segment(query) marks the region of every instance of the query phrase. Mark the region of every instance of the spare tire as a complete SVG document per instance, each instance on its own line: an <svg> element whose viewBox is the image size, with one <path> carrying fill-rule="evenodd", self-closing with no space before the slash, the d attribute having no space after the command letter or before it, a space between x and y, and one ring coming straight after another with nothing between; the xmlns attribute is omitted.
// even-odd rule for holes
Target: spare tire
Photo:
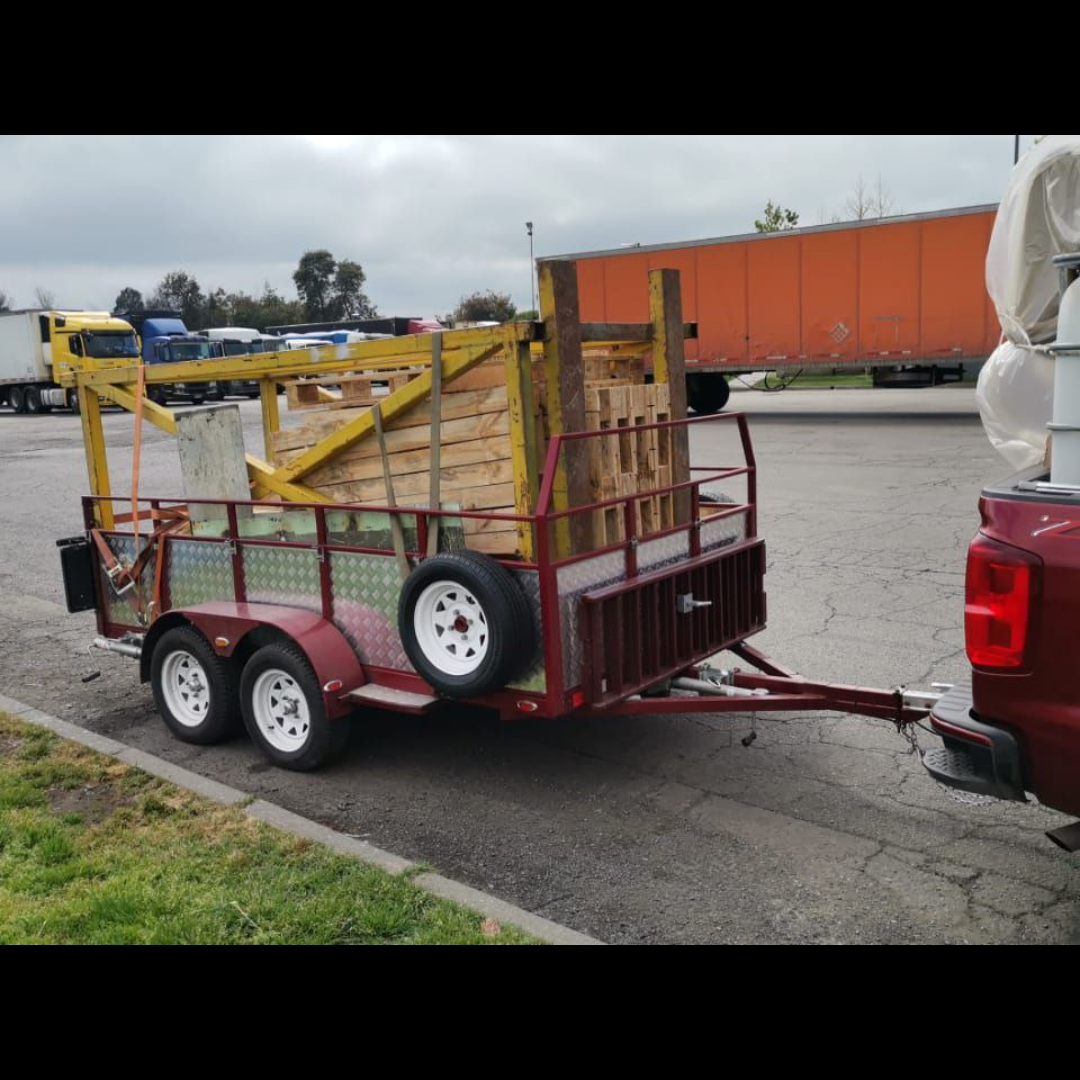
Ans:
<svg viewBox="0 0 1080 1080"><path fill-rule="evenodd" d="M423 561L407 578L400 593L398 615L399 631L406 654L416 671L437 691L448 697L472 697L502 688L527 667L535 655L536 628L526 595L511 573L492 558L473 552L462 551L438 554Z"/></svg>

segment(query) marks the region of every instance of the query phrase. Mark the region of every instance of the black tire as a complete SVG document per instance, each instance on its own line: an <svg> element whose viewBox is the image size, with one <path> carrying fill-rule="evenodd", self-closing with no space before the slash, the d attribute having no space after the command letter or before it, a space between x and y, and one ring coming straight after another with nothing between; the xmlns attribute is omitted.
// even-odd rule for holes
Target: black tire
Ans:
<svg viewBox="0 0 1080 1080"><path fill-rule="evenodd" d="M697 415L711 415L722 410L726 405L730 396L730 387L725 377L718 373L696 373L687 376L687 387L688 403Z"/></svg>
<svg viewBox="0 0 1080 1080"><path fill-rule="evenodd" d="M151 686L159 712L172 733L182 741L202 745L213 745L236 734L239 730L239 703L235 665L229 660L218 655L199 631L188 625L180 625L165 632L155 646L151 659ZM190 712L186 717L175 712L169 702L170 695L184 698L183 681L183 663L180 654L193 658L206 676L209 695L203 710L205 714L201 720L194 720ZM164 684L171 680L176 680L171 691ZM195 690L195 697L201 696L201 691ZM194 710L198 703L189 706Z"/></svg>
<svg viewBox="0 0 1080 1080"><path fill-rule="evenodd" d="M48 411L43 402L40 388L36 386L30 386L25 388L24 393L24 411L29 414L36 415Z"/></svg>
<svg viewBox="0 0 1080 1080"><path fill-rule="evenodd" d="M536 631L531 610L523 590L510 572L493 559L478 553L462 551L438 554L423 561L406 579L399 598L399 630L405 652L416 671L438 692L448 697L471 697L504 687L530 664L535 655ZM478 646L486 650L475 669L460 674L449 669L457 658L435 653L434 637L429 637L429 651L425 650L417 631L418 619L422 622L431 600L424 598L427 590L441 583L457 585L476 602L481 610L480 619L472 620L461 614L464 632L473 633L472 627L486 625L487 635ZM436 635L440 643L456 632L454 625L448 625ZM447 618L453 611L444 607Z"/></svg>
<svg viewBox="0 0 1080 1080"><path fill-rule="evenodd" d="M15 386L10 389L8 393L8 400L13 412L21 414L26 412L26 406L25 389L19 386Z"/></svg>
<svg viewBox="0 0 1080 1080"><path fill-rule="evenodd" d="M192 405L197 406L201 406L206 400L205 396L192 394L190 397L190 401Z"/></svg>
<svg viewBox="0 0 1080 1080"><path fill-rule="evenodd" d="M159 406L165 407L168 402L168 394L166 390L157 386L148 388L147 395L150 401Z"/></svg>
<svg viewBox="0 0 1080 1080"><path fill-rule="evenodd" d="M77 390L73 388L68 390L66 394L66 400L68 409L75 415L80 415L80 408L78 394Z"/></svg>
<svg viewBox="0 0 1080 1080"><path fill-rule="evenodd" d="M293 643L271 643L257 650L244 666L240 683L240 700L244 724L255 746L276 765L295 771L309 771L329 762L341 753L348 741L349 725L347 718L332 719L327 716L320 684L305 654ZM256 699L266 685L272 695L275 682L285 693L302 694L307 712L306 731L300 716L281 718L261 709ZM283 734L286 742L294 738L300 740L295 749L290 750L271 741L272 736L282 740ZM275 680L275 673L283 673L287 678ZM291 719L295 726L290 730L287 726ZM261 681L265 675L270 682Z"/></svg>

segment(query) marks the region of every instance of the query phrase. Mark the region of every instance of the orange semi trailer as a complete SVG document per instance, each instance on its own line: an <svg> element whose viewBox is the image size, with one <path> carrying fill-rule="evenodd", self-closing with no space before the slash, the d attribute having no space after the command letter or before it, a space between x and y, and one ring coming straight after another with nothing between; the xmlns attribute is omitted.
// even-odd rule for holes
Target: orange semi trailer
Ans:
<svg viewBox="0 0 1080 1080"><path fill-rule="evenodd" d="M876 381L885 382L914 369L929 382L964 362L984 360L997 345L1001 330L984 282L985 259L997 205L983 205L859 222L824 225L770 234L755 234L555 256L577 261L582 322L622 323L648 321L647 269L674 268L681 272L683 317L698 324L698 339L686 341L690 405L703 414L723 408L729 394L725 375L767 370L789 372L819 368L874 367Z"/></svg>

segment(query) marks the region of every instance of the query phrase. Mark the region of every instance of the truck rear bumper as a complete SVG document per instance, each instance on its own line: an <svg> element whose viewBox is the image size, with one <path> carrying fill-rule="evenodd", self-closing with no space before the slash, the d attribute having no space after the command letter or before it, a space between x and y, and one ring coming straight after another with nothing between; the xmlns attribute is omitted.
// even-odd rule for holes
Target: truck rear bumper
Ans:
<svg viewBox="0 0 1080 1080"><path fill-rule="evenodd" d="M1026 802L1019 746L1011 733L975 717L970 687L960 686L952 689L935 704L929 718L934 731L943 738L944 747L927 751L923 756L923 765L936 780L948 786L1005 800Z"/></svg>

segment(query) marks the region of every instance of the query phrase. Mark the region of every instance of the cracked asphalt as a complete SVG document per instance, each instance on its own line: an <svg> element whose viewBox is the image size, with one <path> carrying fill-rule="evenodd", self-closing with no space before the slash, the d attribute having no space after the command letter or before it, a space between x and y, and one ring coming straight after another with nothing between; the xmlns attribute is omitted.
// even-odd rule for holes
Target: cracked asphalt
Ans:
<svg viewBox="0 0 1080 1080"><path fill-rule="evenodd" d="M1066 819L1036 806L959 804L927 777L890 724L820 712L757 720L757 742L741 746L751 718L711 716L502 723L460 709L417 718L371 713L356 722L344 761L316 775L293 775L269 767L244 740L205 750L171 740L129 661L86 651L93 619L65 613L54 540L81 530L79 499L86 485L78 420L67 415L20 417L0 410L0 692L273 801L609 942L1080 942L1080 857L1059 853L1042 834ZM983 436L969 388L929 390L743 392L731 404L749 412L760 469L760 528L768 543L769 628L753 642L784 663L816 678L886 687L965 679L962 621L964 559L981 485L1009 471ZM148 429L144 438L142 493L169 496L180 492L172 441ZM115 491L124 492L130 475L131 416L107 415ZM695 431L693 459L702 464L730 464L730 431ZM251 450L259 451L257 404L241 405Z"/></svg>

